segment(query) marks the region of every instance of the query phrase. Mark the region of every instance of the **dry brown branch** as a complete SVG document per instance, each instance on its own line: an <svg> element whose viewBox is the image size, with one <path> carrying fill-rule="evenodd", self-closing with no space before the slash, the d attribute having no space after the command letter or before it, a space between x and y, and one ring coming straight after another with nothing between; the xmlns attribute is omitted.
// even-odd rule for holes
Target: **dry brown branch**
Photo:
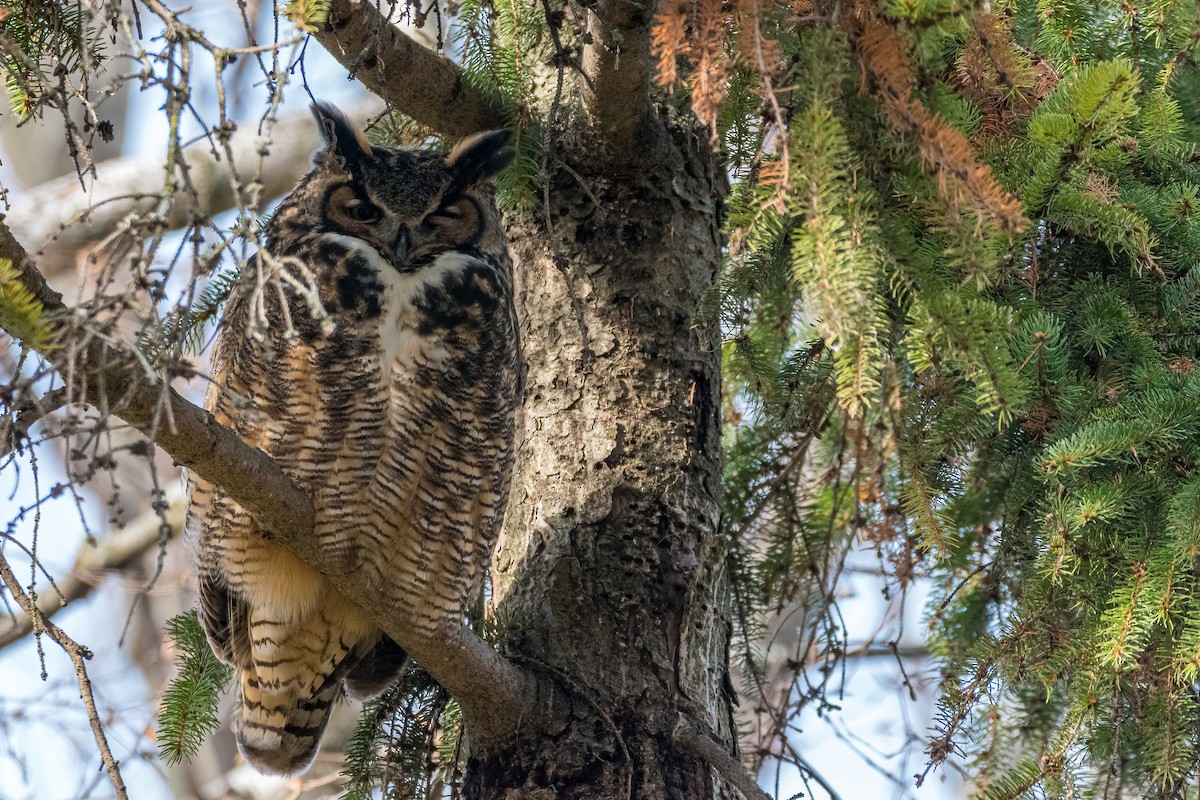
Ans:
<svg viewBox="0 0 1200 800"><path fill-rule="evenodd" d="M657 60L655 81L670 90L676 89L681 80L678 71L678 60L690 56L692 49L688 37L689 3L685 0L671 0L660 5L661 9L656 16L652 30L652 50Z"/></svg>
<svg viewBox="0 0 1200 800"><path fill-rule="evenodd" d="M271 536L329 579L336 588L363 609L456 698L471 723L473 735L485 739L510 733L515 720L527 718L537 698L532 679L496 653L488 644L460 623L429 634L410 618L410 608L420 608L418 600L383 609L376 601L377 594L360 573L338 574L331 571L312 534L314 518L311 500L266 454L246 444L216 422L212 415L182 398L156 374L147 374L134 354L95 338L73 354L73 364L65 367L74 318L57 293L50 289L5 225L0 222L0 256L17 264L23 284L43 303L46 318L54 327L59 347L49 355L67 383L79 391L72 399L94 405L104 414L121 418L149 437L181 465L223 489L256 518ZM41 613L31 605L25 612L32 615Z"/></svg>
<svg viewBox="0 0 1200 800"><path fill-rule="evenodd" d="M981 162L965 137L912 96L915 71L903 40L888 22L876 16L871 5L860 3L857 13L844 15L842 20L856 54L867 75L873 93L883 106L888 122L917 146L922 161L937 180L940 193L951 207L969 207L983 219L992 221L1005 231L1018 232L1027 226L1021 201L1003 189L992 175L990 168Z"/></svg>
<svg viewBox="0 0 1200 800"><path fill-rule="evenodd" d="M85 661L91 658L91 653L72 639L46 617L34 603L17 580L7 560L0 550L0 579L28 617L34 621L34 629L48 636L59 645L72 661L75 669L81 696L103 764L114 789L115 796L121 800L127 800L127 793L117 760L113 756L97 710L89 676L86 670Z"/></svg>
<svg viewBox="0 0 1200 800"><path fill-rule="evenodd" d="M57 592L44 592L39 595L37 604L40 613L46 620L71 603L84 598L103 581L105 573L126 567L167 537L177 536L182 529L185 507L183 491L177 489L169 499L167 509L161 514L156 511L147 512L113 535L94 543L85 543L78 552L73 566L67 575L56 580ZM34 630L34 619L26 614L13 621L11 628L0 630L0 649L20 640ZM167 531L162 530L165 523Z"/></svg>
<svg viewBox="0 0 1200 800"><path fill-rule="evenodd" d="M448 59L426 48L399 30L371 3L333 0L325 25L313 35L356 79L399 111L420 123L449 136L459 137L483 130L502 127L504 120L498 106L482 93L467 83L462 71Z"/></svg>

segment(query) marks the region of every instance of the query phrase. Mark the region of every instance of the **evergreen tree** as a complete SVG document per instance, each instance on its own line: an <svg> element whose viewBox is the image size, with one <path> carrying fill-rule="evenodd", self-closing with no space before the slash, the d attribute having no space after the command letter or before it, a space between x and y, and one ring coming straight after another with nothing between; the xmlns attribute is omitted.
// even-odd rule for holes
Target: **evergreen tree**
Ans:
<svg viewBox="0 0 1200 800"><path fill-rule="evenodd" d="M962 752L980 797L1181 797L1197 776L1196 567L1197 306L1193 295L1200 255L1197 209L1197 6L1191 2L1141 6L1018 1L967 10L951 4L809 4L749 12L719 45L688 34L705 27L685 5L659 18L660 57L695 65L725 58L734 75L722 97L691 97L695 110L721 137L737 171L727 224L731 238L719 311L728 344L724 352L725 402L746 411L729 436L726 518L743 542L766 538L771 547L733 551L740 595L782 603L811 588L792 578L814 560L835 571L844 535L876 545L900 587L922 572L942 587L929 611L930 641L942 664L941 708L928 753L931 768ZM776 481L798 454L807 458L803 478ZM728 111L749 105L766 112L756 121ZM760 38L780 55L762 68Z"/></svg>

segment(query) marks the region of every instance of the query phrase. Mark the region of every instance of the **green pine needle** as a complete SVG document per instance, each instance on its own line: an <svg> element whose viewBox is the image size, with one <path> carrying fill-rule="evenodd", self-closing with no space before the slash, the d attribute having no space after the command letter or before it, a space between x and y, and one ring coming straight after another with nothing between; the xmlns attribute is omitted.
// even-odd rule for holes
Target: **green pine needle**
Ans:
<svg viewBox="0 0 1200 800"><path fill-rule="evenodd" d="M198 752L208 735L221 726L218 710L219 698L232 679L232 669L218 660L210 647L194 610L168 620L167 631L177 647L177 672L164 694L158 716L157 737L160 756L170 767L189 760Z"/></svg>
<svg viewBox="0 0 1200 800"><path fill-rule="evenodd" d="M398 682L382 694L365 702L358 722L346 745L346 759L342 774L347 778L343 800L369 800L377 796L393 800L414 800L426 798L439 777L448 780L457 767L456 752L447 755L438 750L447 740L456 742L461 721L451 709L456 707L445 692L425 671L410 663Z"/></svg>
<svg viewBox="0 0 1200 800"><path fill-rule="evenodd" d="M285 16L299 29L311 34L318 31L327 19L331 4L331 0L288 0L285 9Z"/></svg>
<svg viewBox="0 0 1200 800"><path fill-rule="evenodd" d="M51 345L52 329L45 317L43 306L26 287L22 282L20 273L9 259L0 259L0 328L27 347L35 350L44 351Z"/></svg>

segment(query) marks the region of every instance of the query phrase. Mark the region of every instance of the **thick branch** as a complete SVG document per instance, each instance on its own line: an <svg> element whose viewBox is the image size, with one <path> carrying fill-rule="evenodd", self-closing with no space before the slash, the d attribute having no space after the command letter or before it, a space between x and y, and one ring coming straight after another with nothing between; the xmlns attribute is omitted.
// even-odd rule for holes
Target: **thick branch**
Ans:
<svg viewBox="0 0 1200 800"><path fill-rule="evenodd" d="M23 247L14 237L7 224L0 222L0 259L6 259L22 271L22 283L44 307L47 312L59 312L65 310L61 294L51 289L41 274L28 263L28 257Z"/></svg>
<svg viewBox="0 0 1200 800"><path fill-rule="evenodd" d="M526 718L534 700L532 680L465 627L458 625L427 636L417 633L425 626L412 624L409 608L421 605L415 602L384 609L376 601L377 591L361 573L332 574L313 536L314 516L310 499L267 455L248 445L216 422L212 415L185 400L155 376L146 375L132 355L97 341L75 360L87 371L87 386L101 388L100 394L86 398L105 412L124 419L154 441L178 463L216 485L250 512L273 538L328 578L339 591L362 608L456 698L472 725L472 735L492 739L510 733L519 719ZM6 227L0 222L0 256L20 266L22 281L43 302L49 320L56 321L59 333L70 333L70 313L57 294L50 290Z"/></svg>
<svg viewBox="0 0 1200 800"><path fill-rule="evenodd" d="M702 731L699 725L684 714L680 714L673 735L676 744L682 749L705 760L724 778L737 788L747 800L769 800L769 795L760 788L745 767L712 736Z"/></svg>
<svg viewBox="0 0 1200 800"><path fill-rule="evenodd" d="M37 605L42 616L47 620L72 602L83 599L102 582L104 573L126 567L164 539L163 525L166 524L175 536L182 529L185 506L182 491L176 491L163 515L156 511L147 512L113 535L94 544L86 543L82 546L68 575L56 581L58 592L44 591L39 594ZM14 621L11 628L0 630L0 649L20 640L35 629L33 618L23 615Z"/></svg>
<svg viewBox="0 0 1200 800"><path fill-rule="evenodd" d="M461 69L446 58L421 45L398 29L372 3L333 0L326 23L314 36L353 76L403 114L442 133L456 137L503 126L504 121L498 105L467 82Z"/></svg>
<svg viewBox="0 0 1200 800"><path fill-rule="evenodd" d="M594 9L588 12L588 29L593 43L585 49L583 67L589 81L588 106L593 123L601 137L603 150L610 157L635 157L647 148L642 136L651 111L650 90L652 67L650 29L653 17L654 3L635 0L599 0Z"/></svg>

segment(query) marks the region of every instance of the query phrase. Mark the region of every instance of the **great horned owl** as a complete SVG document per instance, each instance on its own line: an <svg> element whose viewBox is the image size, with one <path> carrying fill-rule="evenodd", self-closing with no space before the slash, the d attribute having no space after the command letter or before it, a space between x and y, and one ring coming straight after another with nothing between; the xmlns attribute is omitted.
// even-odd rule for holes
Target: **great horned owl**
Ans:
<svg viewBox="0 0 1200 800"><path fill-rule="evenodd" d="M243 270L218 332L206 405L219 422L275 460L313 498L317 536L329 570L368 576L383 606L408 601L414 616L435 629L449 620L461 622L490 558L503 514L510 472L521 357L512 294L512 267L489 179L513 157L504 131L471 136L448 154L373 146L335 107L318 103L312 107L326 143L310 172L280 205L265 229L265 247ZM342 690L361 697L386 689L404 665L404 652L320 574L277 543L220 488L194 477L186 535L197 556L201 622L216 654L235 667L241 693L235 728L240 751L261 770L289 774L305 769L315 756L333 703Z"/></svg>

